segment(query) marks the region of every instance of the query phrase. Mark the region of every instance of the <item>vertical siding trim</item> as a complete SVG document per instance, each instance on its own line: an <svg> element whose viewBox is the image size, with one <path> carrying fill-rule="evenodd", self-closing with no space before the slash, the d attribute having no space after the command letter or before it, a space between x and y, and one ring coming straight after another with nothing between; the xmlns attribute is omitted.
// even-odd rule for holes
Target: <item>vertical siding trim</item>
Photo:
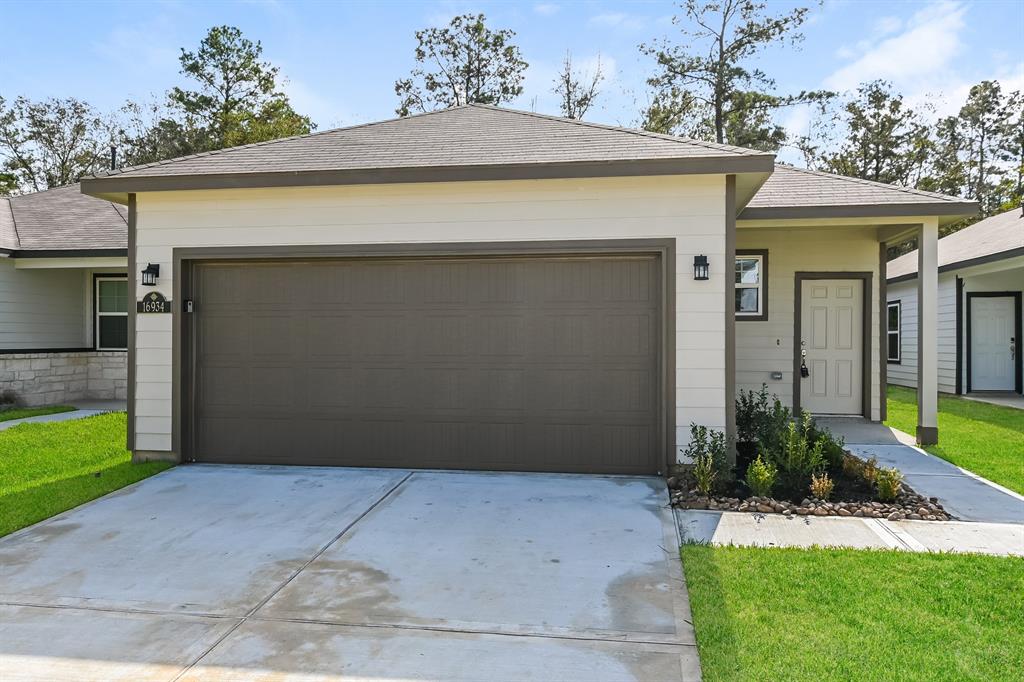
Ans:
<svg viewBox="0 0 1024 682"><path fill-rule="evenodd" d="M735 303L735 277L734 273L736 253L736 175L727 175L725 197L725 262L723 266L725 278L725 304L723 309L725 320L725 356L724 360L725 372L725 430L727 441L727 451L730 462L735 463L736 419L736 326ZM763 292L763 305L767 311L767 285ZM767 281L765 272L765 286Z"/></svg>
<svg viewBox="0 0 1024 682"><path fill-rule="evenodd" d="M880 387L879 392L879 421L884 422L887 418L887 387L888 373L887 366L888 354L886 350L888 341L888 330L887 321L888 317L887 282L887 245L883 241L879 245L879 370ZM900 336L900 343L902 346L902 336Z"/></svg>
<svg viewBox="0 0 1024 682"><path fill-rule="evenodd" d="M129 294L128 317L127 380L127 433L126 448L134 454L135 444L135 407L137 354L136 353L136 320L137 282L136 278L137 260L136 252L137 234L137 201L136 194L132 193L128 195L128 252L127 273Z"/></svg>
<svg viewBox="0 0 1024 682"><path fill-rule="evenodd" d="M963 394L963 372L962 365L964 349L963 336L963 308L964 280L960 277L956 275L955 282L956 299L955 304L955 322L956 326L955 335L956 341L955 374L955 392L958 396Z"/></svg>

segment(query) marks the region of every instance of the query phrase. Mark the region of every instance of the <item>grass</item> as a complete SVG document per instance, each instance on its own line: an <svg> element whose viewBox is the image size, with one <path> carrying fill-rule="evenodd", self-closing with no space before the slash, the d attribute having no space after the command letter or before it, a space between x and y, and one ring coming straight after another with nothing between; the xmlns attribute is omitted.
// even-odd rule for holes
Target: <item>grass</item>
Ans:
<svg viewBox="0 0 1024 682"><path fill-rule="evenodd" d="M16 408L0 411L0 422L30 417L74 411L76 408L69 406L57 405L53 406L26 408Z"/></svg>
<svg viewBox="0 0 1024 682"><path fill-rule="evenodd" d="M158 462L133 464L125 447L126 433L126 415L122 412L105 414L63 422L22 424L0 432L0 537L150 476L169 467L168 463Z"/></svg>
<svg viewBox="0 0 1024 682"><path fill-rule="evenodd" d="M1024 658L1024 558L833 549L772 549L687 545L681 548L704 677L708 681L741 680L1019 680Z"/></svg>
<svg viewBox="0 0 1024 682"><path fill-rule="evenodd" d="M924 448L928 452L1024 495L1024 411L940 394L938 405L938 420L939 444ZM907 388L890 386L888 392L888 414L887 425L910 434L915 434L917 421L916 392Z"/></svg>

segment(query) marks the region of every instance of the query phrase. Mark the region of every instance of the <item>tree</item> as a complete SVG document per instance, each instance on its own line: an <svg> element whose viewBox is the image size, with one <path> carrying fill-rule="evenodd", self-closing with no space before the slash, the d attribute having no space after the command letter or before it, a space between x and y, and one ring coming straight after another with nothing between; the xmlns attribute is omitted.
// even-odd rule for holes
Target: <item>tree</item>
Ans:
<svg viewBox="0 0 1024 682"><path fill-rule="evenodd" d="M559 96L562 116L573 119L582 119L600 93L599 88L601 82L605 79L599 54L593 73L587 73L574 69L571 54L567 51L563 64L563 68L555 80L553 92Z"/></svg>
<svg viewBox="0 0 1024 682"><path fill-rule="evenodd" d="M424 29L416 32L415 67L408 78L396 81L394 89L401 102L395 112L401 116L469 103L498 104L509 101L522 93L524 73L528 65L521 57L519 48L511 42L516 33L508 29L492 31L486 27L484 14L466 14L452 19L448 27Z"/></svg>
<svg viewBox="0 0 1024 682"><path fill-rule="evenodd" d="M144 104L128 101L120 111L119 148L121 152L120 164L128 166L144 164L200 152L211 148L211 141L208 132L194 116L183 116L170 110L163 104L156 100Z"/></svg>
<svg viewBox="0 0 1024 682"><path fill-rule="evenodd" d="M855 96L844 105L842 118L845 125L845 136L838 149L823 158L823 167L830 172L889 184L913 185L915 170L920 169L929 151L927 127L922 123L917 112L906 106L902 96L893 92L890 84L883 81L874 81L860 85Z"/></svg>
<svg viewBox="0 0 1024 682"><path fill-rule="evenodd" d="M82 177L106 168L111 138L111 125L87 103L73 98L51 98L40 101L32 101L24 97L18 97L9 105L0 97L0 156L5 178L3 184L9 194L16 188L21 191L39 191L76 182Z"/></svg>
<svg viewBox="0 0 1024 682"><path fill-rule="evenodd" d="M176 86L168 94L169 103L183 116L178 125L196 138L178 143L198 146L200 151L223 148L309 133L314 127L310 119L294 111L286 95L278 89L279 68L262 59L262 44L245 38L239 29L229 26L218 26L210 29L195 52L182 49L180 57L181 73L198 81L199 88L191 91ZM177 132L171 124L163 124L164 133ZM204 130L206 139L202 141L198 129Z"/></svg>
<svg viewBox="0 0 1024 682"><path fill-rule="evenodd" d="M806 19L808 8L799 8L778 16L765 16L766 4L752 0L721 0L717 2L687 0L682 6L684 17L673 17L673 23L688 25L682 31L685 41L679 46L666 41L656 45L642 45L640 51L655 58L660 71L647 82L659 93L686 92L690 99L682 101L696 105L694 113L702 117L711 130L715 141L737 143L740 138L747 144L763 149L776 149L784 132L770 121L772 114L780 108L797 104L818 103L834 95L826 91L804 91L794 95L774 95L775 81L757 67L747 66L747 61L776 42L794 44L802 39L799 29Z"/></svg>

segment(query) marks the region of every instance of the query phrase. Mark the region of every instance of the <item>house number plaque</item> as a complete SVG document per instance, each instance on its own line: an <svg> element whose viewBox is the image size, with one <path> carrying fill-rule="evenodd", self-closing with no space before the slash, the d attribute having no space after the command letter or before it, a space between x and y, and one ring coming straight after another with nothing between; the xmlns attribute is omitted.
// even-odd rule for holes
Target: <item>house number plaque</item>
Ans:
<svg viewBox="0 0 1024 682"><path fill-rule="evenodd" d="M154 291L149 293L141 300L137 302L137 313L171 313L170 301L166 300L164 296L159 292Z"/></svg>

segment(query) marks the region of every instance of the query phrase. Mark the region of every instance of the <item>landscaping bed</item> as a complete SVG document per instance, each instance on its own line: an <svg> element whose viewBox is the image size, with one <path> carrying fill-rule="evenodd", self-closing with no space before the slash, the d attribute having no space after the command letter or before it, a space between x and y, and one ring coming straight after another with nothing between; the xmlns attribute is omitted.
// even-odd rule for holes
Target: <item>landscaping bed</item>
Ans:
<svg viewBox="0 0 1024 682"><path fill-rule="evenodd" d="M953 518L934 497L924 497L903 483L902 473L895 469L880 467L875 459L862 460L844 449L842 440L816 425L809 415L794 416L765 386L759 391L742 392L737 400L738 461L732 467L726 460L727 442L723 434L696 424L691 426L690 444L683 453L685 461L668 479L672 505L679 508L746 512L762 514L775 513L791 516L826 516L943 521Z"/></svg>

